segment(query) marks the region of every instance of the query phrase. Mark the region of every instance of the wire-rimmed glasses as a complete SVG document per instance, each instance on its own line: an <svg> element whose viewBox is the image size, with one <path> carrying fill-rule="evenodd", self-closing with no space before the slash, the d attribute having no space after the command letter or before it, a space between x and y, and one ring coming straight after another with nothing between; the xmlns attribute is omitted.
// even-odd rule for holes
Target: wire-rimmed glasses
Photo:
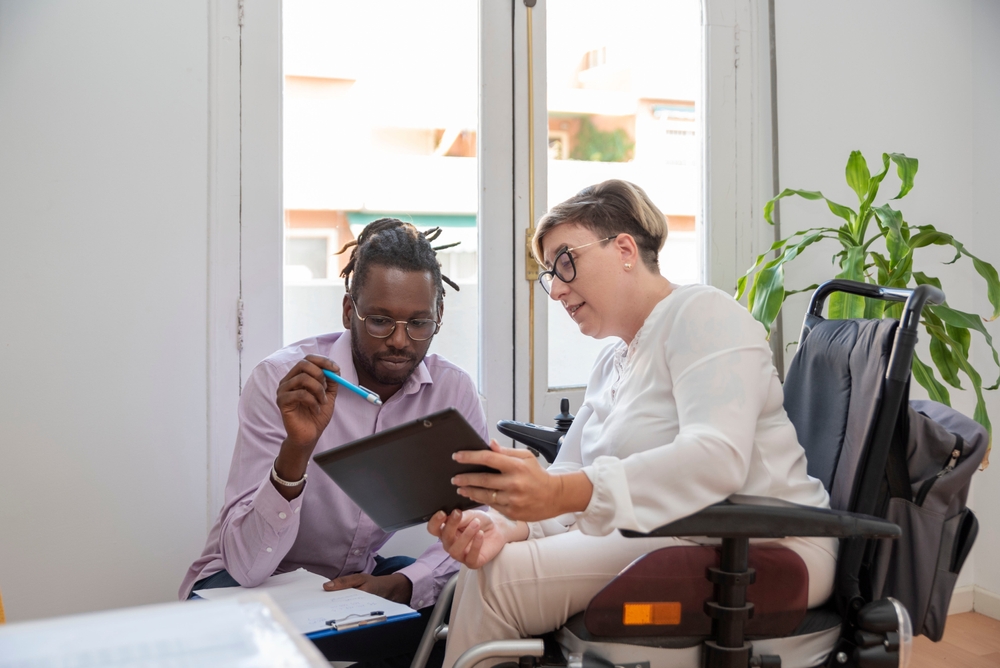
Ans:
<svg viewBox="0 0 1000 668"><path fill-rule="evenodd" d="M416 342L422 342L432 338L439 330L441 321L430 319L414 319L402 321L397 321L390 317L381 315L361 316L352 295L351 300L354 307L354 314L363 323L368 334L375 338L384 339L390 337L394 332L398 324L404 324L405 330L410 339Z"/></svg>
<svg viewBox="0 0 1000 668"><path fill-rule="evenodd" d="M538 277L539 282L547 294L550 294L551 286L554 278L558 278L564 283L571 283L576 277L576 268L572 253L592 245L615 239L618 234L571 248L567 248L558 252L553 260L552 269L541 272Z"/></svg>

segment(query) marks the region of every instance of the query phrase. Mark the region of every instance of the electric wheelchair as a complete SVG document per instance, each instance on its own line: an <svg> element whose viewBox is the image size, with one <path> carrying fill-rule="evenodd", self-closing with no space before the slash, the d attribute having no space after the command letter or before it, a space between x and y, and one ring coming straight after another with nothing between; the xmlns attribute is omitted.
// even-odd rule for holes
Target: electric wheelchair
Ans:
<svg viewBox="0 0 1000 668"><path fill-rule="evenodd" d="M945 302L944 293L932 286L895 289L835 279L818 287L811 299L796 353L785 382L785 407L806 452L810 475L821 480L831 495L831 511L757 497L734 497L644 535L622 530L624 536L712 537L721 539L721 546L663 548L638 558L593 598L585 611L570 618L562 628L541 638L486 642L465 652L453 668L468 668L485 659L501 657L527 668L534 666L567 666L571 668L654 668L665 667L744 668L757 666L870 668L907 665L913 629L906 608L897 601L872 596L871 569L876 541L899 537L900 527L881 518L888 502L887 471L891 443L905 430L910 371L922 307ZM751 538L839 537L840 543L833 597L822 607L806 610L807 573L800 557L786 548L750 544ZM821 316L825 299L836 291L904 304L900 320L827 320ZM552 460L572 419L565 399L555 429L505 421L498 424L500 431ZM435 640L447 637L447 618L456 582L453 578L440 596L411 668L422 668Z"/></svg>

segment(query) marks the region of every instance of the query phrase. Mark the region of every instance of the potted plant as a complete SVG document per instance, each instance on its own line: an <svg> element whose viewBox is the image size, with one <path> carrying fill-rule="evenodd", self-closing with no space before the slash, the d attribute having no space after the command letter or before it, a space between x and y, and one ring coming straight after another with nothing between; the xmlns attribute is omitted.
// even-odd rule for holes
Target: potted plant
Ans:
<svg viewBox="0 0 1000 668"><path fill-rule="evenodd" d="M912 369L914 378L926 389L931 399L950 405L950 395L946 385L963 390L961 375L965 376L977 396L973 418L992 433L983 393L1000 388L1000 376L988 387L969 359L972 331L978 332L990 347L995 365L1000 369L1000 356L984 323L1000 317L1000 279L994 267L974 255L953 236L930 225L911 225L888 202L876 207L874 201L891 164L895 164L901 187L893 200L900 200L912 189L919 160L896 153L882 155L883 170L873 175L860 151L852 151L846 165L846 181L859 198L856 209L833 202L818 191L786 189L765 204L764 217L771 225L775 203L782 198L794 195L810 200L824 200L832 213L844 221L837 227L823 227L801 230L773 244L737 282L737 300L747 291L747 308L769 330L787 296L814 289L815 285L791 291L785 289L783 267L816 242L825 239L838 240L841 249L832 258L841 270L835 277L899 288L923 284L942 286L938 278L914 269L914 252L931 245L948 245L956 251L948 265L967 258L985 282L992 313L988 318L954 309L947 304L924 307L921 323L930 337L929 353L932 366L915 355ZM828 299L828 317L834 319L900 317L903 304L892 304L837 292ZM944 383L938 380L935 369Z"/></svg>

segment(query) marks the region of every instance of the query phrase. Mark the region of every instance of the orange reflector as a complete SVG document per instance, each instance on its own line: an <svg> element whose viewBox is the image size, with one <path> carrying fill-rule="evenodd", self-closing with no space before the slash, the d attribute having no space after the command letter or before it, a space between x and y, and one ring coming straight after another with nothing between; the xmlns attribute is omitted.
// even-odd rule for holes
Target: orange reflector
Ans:
<svg viewBox="0 0 1000 668"><path fill-rule="evenodd" d="M681 621L681 613L682 607L680 602L655 602L651 603L625 603L623 607L623 625L679 625Z"/></svg>

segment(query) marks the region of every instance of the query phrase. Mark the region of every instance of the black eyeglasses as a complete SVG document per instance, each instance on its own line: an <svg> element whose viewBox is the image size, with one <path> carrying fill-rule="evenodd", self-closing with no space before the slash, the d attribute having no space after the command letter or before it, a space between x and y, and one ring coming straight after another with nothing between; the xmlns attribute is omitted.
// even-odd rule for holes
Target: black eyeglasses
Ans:
<svg viewBox="0 0 1000 668"><path fill-rule="evenodd" d="M367 333L375 338L384 339L390 337L394 332L398 324L404 324L406 333L411 340L418 342L426 341L435 335L440 327L440 322L432 319L414 319L403 321L396 321L391 317L379 315L360 316L354 297L351 297L355 316L364 323Z"/></svg>
<svg viewBox="0 0 1000 668"><path fill-rule="evenodd" d="M554 278L558 278L564 283L571 283L576 277L576 269L572 251L577 251L592 245L615 239L617 234L572 248L566 248L557 253L553 261L551 269L540 273L537 279L547 294L550 294L551 286Z"/></svg>

